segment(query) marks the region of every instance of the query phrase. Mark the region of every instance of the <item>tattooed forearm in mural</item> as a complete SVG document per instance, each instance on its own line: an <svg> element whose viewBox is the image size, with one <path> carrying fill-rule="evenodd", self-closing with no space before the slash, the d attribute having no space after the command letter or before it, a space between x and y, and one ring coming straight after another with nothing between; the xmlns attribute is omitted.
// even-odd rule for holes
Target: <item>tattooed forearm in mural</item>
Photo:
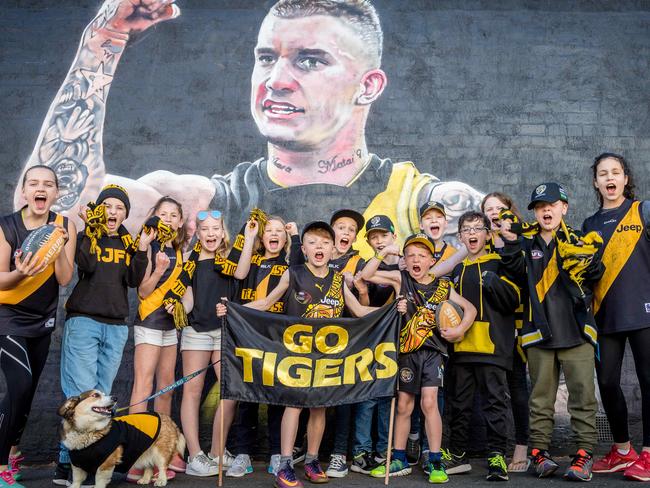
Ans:
<svg viewBox="0 0 650 488"><path fill-rule="evenodd" d="M44 164L53 168L59 177L60 195L55 210L62 211L75 207L82 199L83 194L95 196L103 184L105 173L103 157L102 138L107 97L117 65L129 39L130 34L141 31L153 24L178 14L169 1L152 2L146 7L127 0L109 0L104 3L95 17L85 29L74 61L46 116L34 149L23 172L29 167L38 164ZM18 185L15 200L15 207L21 206L20 185Z"/></svg>

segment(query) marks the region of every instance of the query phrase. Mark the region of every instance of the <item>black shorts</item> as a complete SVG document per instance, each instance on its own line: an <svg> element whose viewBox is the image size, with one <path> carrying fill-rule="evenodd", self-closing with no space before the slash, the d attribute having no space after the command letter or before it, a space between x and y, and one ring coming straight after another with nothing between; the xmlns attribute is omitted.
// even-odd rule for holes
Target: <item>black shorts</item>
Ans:
<svg viewBox="0 0 650 488"><path fill-rule="evenodd" d="M426 348L422 348L410 353L400 354L398 358L399 372L399 391L410 393L418 395L423 387L443 387L444 363L442 355L436 350Z"/></svg>

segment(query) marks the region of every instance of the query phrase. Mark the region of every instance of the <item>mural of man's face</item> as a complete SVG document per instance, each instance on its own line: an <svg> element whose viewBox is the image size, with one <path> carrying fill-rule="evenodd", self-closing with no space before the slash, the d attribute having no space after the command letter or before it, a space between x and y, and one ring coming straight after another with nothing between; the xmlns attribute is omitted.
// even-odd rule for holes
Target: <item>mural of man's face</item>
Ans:
<svg viewBox="0 0 650 488"><path fill-rule="evenodd" d="M338 18L324 15L287 19L269 14L262 23L255 52L255 66L252 74L251 111L259 130L271 143L298 150L317 149L322 142L345 136L349 132L362 130L368 106L357 104L358 97L364 92L362 80L364 74L368 69L368 63L364 56L363 42L351 27Z"/></svg>

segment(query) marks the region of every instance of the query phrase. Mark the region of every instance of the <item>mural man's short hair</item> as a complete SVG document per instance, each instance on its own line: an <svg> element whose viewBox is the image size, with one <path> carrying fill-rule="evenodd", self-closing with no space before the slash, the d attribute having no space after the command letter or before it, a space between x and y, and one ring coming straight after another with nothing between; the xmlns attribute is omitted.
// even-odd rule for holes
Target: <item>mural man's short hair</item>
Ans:
<svg viewBox="0 0 650 488"><path fill-rule="evenodd" d="M327 15L342 19L354 29L365 43L371 57L370 62L376 67L380 67L383 47L383 34L377 12L369 0L279 0L270 10L271 14L281 18L298 18L319 15Z"/></svg>

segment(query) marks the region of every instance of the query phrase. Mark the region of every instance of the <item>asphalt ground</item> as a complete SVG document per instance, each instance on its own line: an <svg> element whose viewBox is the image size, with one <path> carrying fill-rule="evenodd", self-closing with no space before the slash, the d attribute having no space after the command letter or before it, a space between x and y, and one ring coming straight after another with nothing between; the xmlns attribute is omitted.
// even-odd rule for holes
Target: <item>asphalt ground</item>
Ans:
<svg viewBox="0 0 650 488"><path fill-rule="evenodd" d="M568 487L580 482L570 482L563 479L562 474L570 462L569 457L555 458L561 466L554 476L544 479L539 479L530 474L522 473L510 474L509 482L489 482L484 479L487 472L486 461L481 459L472 459L472 471L466 474L450 476L450 480L447 486L470 486L474 488L488 487L493 488L497 485L533 488L540 487ZM254 473L240 478L223 477L223 486L242 488L272 488L274 478L266 472L266 463L254 462ZM53 488L51 481L54 465L26 466L23 471L24 477L21 483L28 488ZM384 486L383 480L351 472L347 477L339 479L331 479L327 485L331 487L372 487L379 488ZM168 483L171 488L216 487L218 483L218 477L200 478L177 473L176 478ZM620 473L614 474L595 475L590 483L590 488L621 487L635 487L634 482L625 480ZM390 478L389 486L400 488L412 488L416 486L430 486L421 469L415 467L410 476ZM312 485L304 479L302 465L298 465L296 472L307 488ZM115 480L108 486L137 486L123 481Z"/></svg>

